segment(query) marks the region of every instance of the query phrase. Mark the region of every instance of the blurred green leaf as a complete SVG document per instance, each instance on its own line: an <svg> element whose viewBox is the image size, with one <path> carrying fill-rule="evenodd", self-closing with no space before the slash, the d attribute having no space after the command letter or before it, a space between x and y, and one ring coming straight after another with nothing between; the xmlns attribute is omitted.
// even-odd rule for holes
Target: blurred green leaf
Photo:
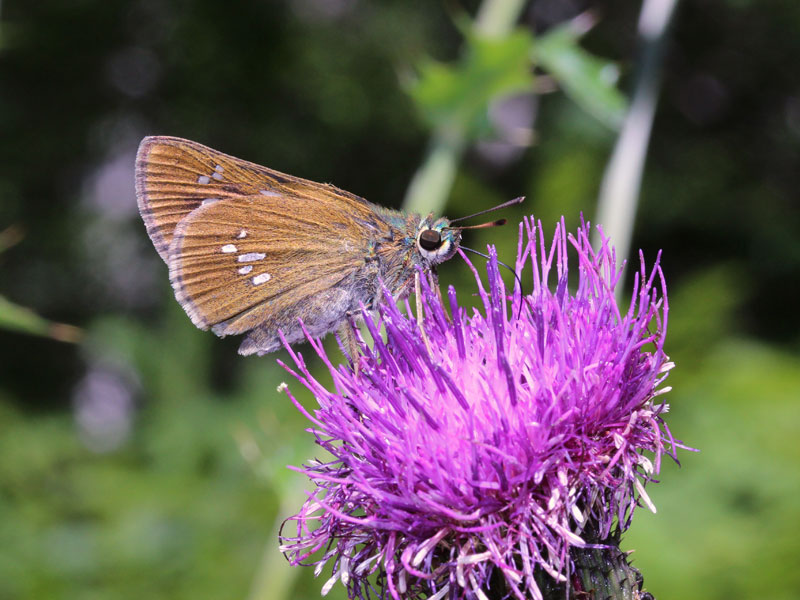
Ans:
<svg viewBox="0 0 800 600"><path fill-rule="evenodd" d="M530 55L533 39L528 31L518 30L503 38L485 38L472 32L467 35L465 55L459 64L453 66L430 60L421 64L419 78L410 91L428 124L432 127L465 135L473 139L489 133L488 110L491 103L499 98L532 89L533 77L530 61Z"/></svg>
<svg viewBox="0 0 800 600"><path fill-rule="evenodd" d="M0 328L41 336L49 337L59 341L75 343L81 339L82 331L78 328L71 325L49 321L38 315L31 310L11 302L4 297L0 295Z"/></svg>
<svg viewBox="0 0 800 600"><path fill-rule="evenodd" d="M592 55L579 46L579 32L568 23L550 30L535 41L532 54L533 60L559 82L566 94L586 111L611 128L619 130L628 102L617 88L618 69L615 63Z"/></svg>
<svg viewBox="0 0 800 600"><path fill-rule="evenodd" d="M736 331L740 326L737 315L746 301L748 293L746 279L734 263L720 264L704 269L700 269L683 280L681 285L670 292L671 317L669 325L670 342L668 352L675 356L685 356L686 368L698 368L708 355L708 348L703 344L697 344L698 340L717 340Z"/></svg>
<svg viewBox="0 0 800 600"><path fill-rule="evenodd" d="M796 443L800 422L796 393L800 383L800 361L798 357L750 340L724 339L715 344L707 344L705 338L697 336L707 355L702 367L687 375L681 366L692 362L676 352L673 356L677 364L675 390L665 397L673 409L667 417L673 435L700 450L699 454L679 453L682 464L681 472L668 460L659 478L663 483L646 488L660 511L655 515L640 510L624 542L627 548L636 550L635 559L645 578L645 585L656 597L689 600L715 598L738 599L761 598L788 600L797 597L800 572L787 566L800 555L800 542L792 524L800 522L800 506L798 502L800 446Z"/></svg>

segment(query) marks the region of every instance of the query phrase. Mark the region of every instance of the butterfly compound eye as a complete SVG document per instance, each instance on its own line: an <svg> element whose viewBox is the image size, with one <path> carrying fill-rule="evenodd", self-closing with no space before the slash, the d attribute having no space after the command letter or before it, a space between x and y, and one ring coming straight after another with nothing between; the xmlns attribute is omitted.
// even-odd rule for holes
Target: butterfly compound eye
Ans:
<svg viewBox="0 0 800 600"><path fill-rule="evenodd" d="M440 232L429 229L420 233L418 242L421 248L428 251L432 251L438 249L442 244L442 240Z"/></svg>

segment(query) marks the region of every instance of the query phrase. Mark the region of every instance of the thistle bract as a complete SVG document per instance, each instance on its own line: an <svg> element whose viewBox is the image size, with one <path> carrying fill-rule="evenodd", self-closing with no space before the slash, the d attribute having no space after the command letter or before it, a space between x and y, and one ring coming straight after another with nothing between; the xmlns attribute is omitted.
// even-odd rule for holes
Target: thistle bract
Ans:
<svg viewBox="0 0 800 600"><path fill-rule="evenodd" d="M518 285L509 293L499 275L496 255L490 247L486 287L473 267L483 309L470 312L459 306L453 287L447 291L450 319L437 294L423 280L424 319L420 325L390 301L383 302L377 320L366 318L375 345L362 344L359 371L331 364L318 342L310 340L333 377L332 390L322 386L309 372L301 356L289 348L297 370L289 369L315 396L320 407L307 414L317 443L332 456L299 469L317 486L299 512L285 523L281 538L283 551L292 563L332 569L323 593L340 580L353 598L541 598L541 575L563 582L571 567L569 549L587 544L582 535L589 526L604 539L614 529L627 529L637 504L652 506L643 487L658 472L665 447L674 452L675 443L661 417L667 406L655 400L671 365L663 351L668 309L665 286L658 262L648 271L643 258L634 279L631 306L621 313L613 293L622 275L607 239L601 237L599 251L592 250L586 223L572 236L558 223L552 244L547 244L540 225L528 220L521 224L516 272L532 271L534 291L523 296ZM576 255L577 275L569 285L567 253Z"/></svg>

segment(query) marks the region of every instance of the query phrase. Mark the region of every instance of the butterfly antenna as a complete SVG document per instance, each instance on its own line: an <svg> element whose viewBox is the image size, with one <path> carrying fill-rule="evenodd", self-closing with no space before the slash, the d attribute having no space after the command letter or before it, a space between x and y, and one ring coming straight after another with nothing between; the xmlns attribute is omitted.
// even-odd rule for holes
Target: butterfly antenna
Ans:
<svg viewBox="0 0 800 600"><path fill-rule="evenodd" d="M464 217L459 217L455 219L450 219L451 224L455 222L469 219L491 212L522 203L526 197L521 196L514 199L505 202L495 206ZM494 226L492 225L485 225L488 226Z"/></svg>
<svg viewBox="0 0 800 600"><path fill-rule="evenodd" d="M488 228L493 227L505 225L507 223L507 219L503 218L497 220L476 225L468 226L447 227L446 229L455 229L459 230Z"/></svg>
<svg viewBox="0 0 800 600"><path fill-rule="evenodd" d="M519 284L520 292L520 302L519 309L517 312L517 319L519 319L521 314L522 302L523 293L522 292L523 285L521 280L517 272L504 262L497 260L498 264L508 269L512 273L516 280ZM479 251L460 245L459 247L464 250L485 258L486 260L490 260L489 256Z"/></svg>

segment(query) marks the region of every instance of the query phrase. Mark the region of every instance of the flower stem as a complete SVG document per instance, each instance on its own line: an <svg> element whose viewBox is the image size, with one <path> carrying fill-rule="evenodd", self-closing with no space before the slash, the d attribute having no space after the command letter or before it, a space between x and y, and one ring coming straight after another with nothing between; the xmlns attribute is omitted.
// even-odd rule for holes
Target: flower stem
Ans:
<svg viewBox="0 0 800 600"><path fill-rule="evenodd" d="M572 554L576 569L573 577L572 590L576 597L582 592L592 598L614 600L653 600L653 596L647 592L642 591L643 578L640 572L627 562L627 554L623 552L616 546L610 546L606 548L577 548L573 550ZM563 591L561 596L552 595L551 598L563 597Z"/></svg>
<svg viewBox="0 0 800 600"><path fill-rule="evenodd" d="M584 531L584 537L595 547L583 548L574 547L570 552L573 568L570 578L569 590L564 589L566 584L556 582L551 576L538 568L534 576L542 595L543 600L557 600L590 598L596 600L655 600L651 593L643 591L643 575L627 561L629 555L619 549L620 533L616 532L605 540L592 539L592 534ZM492 577L486 595L489 600L503 600L510 597L503 577Z"/></svg>

